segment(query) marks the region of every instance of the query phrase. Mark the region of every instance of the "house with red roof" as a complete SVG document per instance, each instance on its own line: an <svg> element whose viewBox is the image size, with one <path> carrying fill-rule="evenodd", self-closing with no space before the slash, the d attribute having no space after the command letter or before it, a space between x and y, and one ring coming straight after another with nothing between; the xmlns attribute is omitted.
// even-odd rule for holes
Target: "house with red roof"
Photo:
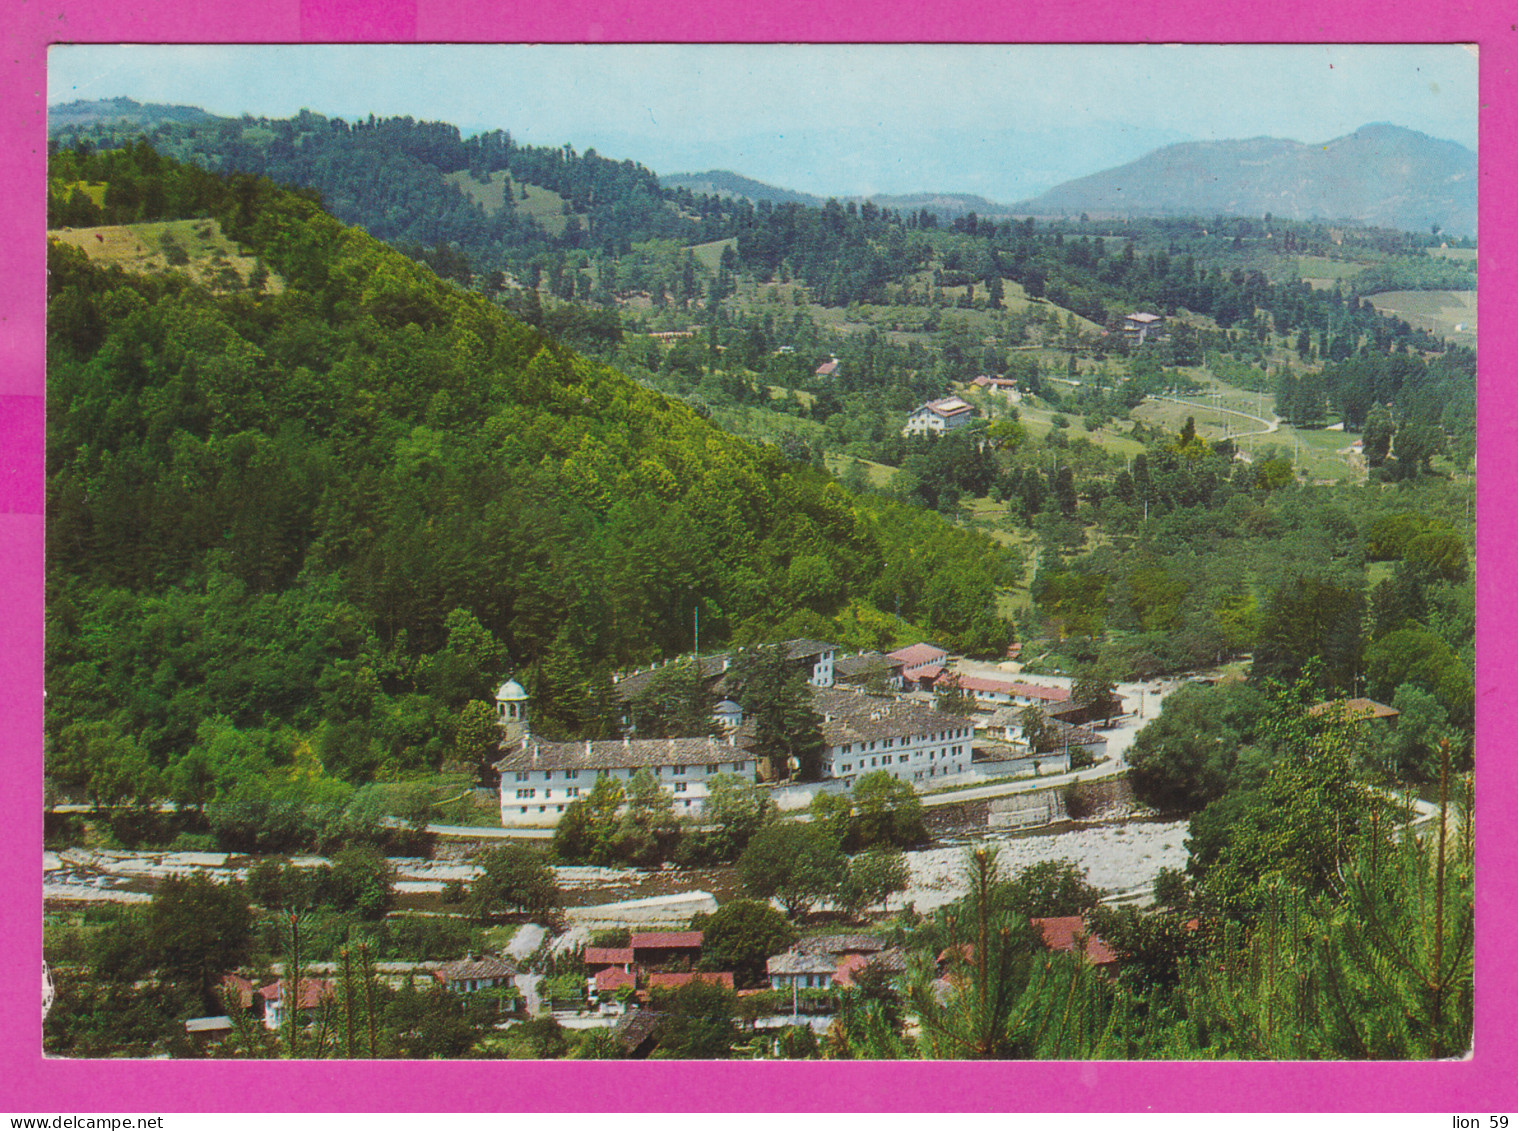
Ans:
<svg viewBox="0 0 1518 1131"><path fill-rule="evenodd" d="M636 932L631 935L629 948L632 952L636 964L642 966L661 966L677 963L693 964L700 957L703 935L700 931Z"/></svg>
<svg viewBox="0 0 1518 1131"><path fill-rule="evenodd" d="M938 647L925 643L919 643L888 653L886 658L900 664L903 676L908 679L915 679L919 670L936 665L941 666L949 657L949 653Z"/></svg>
<svg viewBox="0 0 1518 1131"><path fill-rule="evenodd" d="M1081 915L1044 918L1034 918L1029 921L1041 934L1045 947L1051 951L1074 954L1086 964L1107 972L1114 972L1119 958L1108 944L1088 928Z"/></svg>
<svg viewBox="0 0 1518 1131"><path fill-rule="evenodd" d="M585 946L581 959L589 972L594 973L604 969L616 968L626 972L633 971L635 962L634 953L631 947L607 947Z"/></svg>
<svg viewBox="0 0 1518 1131"><path fill-rule="evenodd" d="M262 1002L262 1016L267 1029L278 1030L283 1022L287 1005L287 983L283 978L256 991L255 999ZM317 978L300 979L295 997L297 1010L303 1014L309 1014L336 1000L331 980ZM255 1003L255 1013L259 1009Z"/></svg>

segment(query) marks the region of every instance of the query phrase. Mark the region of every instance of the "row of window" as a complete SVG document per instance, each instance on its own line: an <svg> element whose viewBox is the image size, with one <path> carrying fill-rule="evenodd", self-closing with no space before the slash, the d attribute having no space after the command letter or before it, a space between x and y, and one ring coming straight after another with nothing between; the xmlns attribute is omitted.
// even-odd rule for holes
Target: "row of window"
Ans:
<svg viewBox="0 0 1518 1131"><path fill-rule="evenodd" d="M669 767L673 776L681 776L687 773L688 767L684 764L676 764ZM561 771L565 780L578 780L580 770L570 769ZM520 783L528 782L531 778L531 771L516 771L515 780ZM747 769L747 762L732 763L732 771L741 773ZM706 764L706 773L713 774L720 772L720 763ZM552 781L555 771L544 769L542 781ZM607 776L615 771L603 768L596 771L598 777ZM664 766L651 767L655 776L662 776ZM635 775L640 768L632 768L627 771L629 777Z"/></svg>
<svg viewBox="0 0 1518 1131"><path fill-rule="evenodd" d="M938 741L942 739L968 737L969 731L965 728L956 728L941 735L909 736L889 737L885 739L859 743L859 752L864 753L881 748L889 749L895 746L905 747L921 741ZM854 744L850 743L843 746L839 752L846 754L854 753Z"/></svg>
<svg viewBox="0 0 1518 1131"><path fill-rule="evenodd" d="M861 757L859 765L860 770L892 765L892 760L889 754L870 758L867 767ZM946 758L952 755L962 755L964 751L963 745L957 745L940 751L927 751L929 761L935 761L939 753L943 753ZM853 763L844 763L839 766L838 773L851 773L854 768ZM910 754L897 754L896 764L903 764L909 762ZM827 773L832 773L832 764L827 764L824 768ZM848 747L845 747L843 752L848 753ZM920 755L922 751L913 752Z"/></svg>
<svg viewBox="0 0 1518 1131"><path fill-rule="evenodd" d="M538 813L543 813L547 812L549 807L543 804L537 806ZM524 805L519 807L519 812L526 815L529 811L529 806ZM565 811L565 805L561 803L555 807L556 812L561 813ZM685 809L690 809L692 806L692 800L686 800L682 803Z"/></svg>

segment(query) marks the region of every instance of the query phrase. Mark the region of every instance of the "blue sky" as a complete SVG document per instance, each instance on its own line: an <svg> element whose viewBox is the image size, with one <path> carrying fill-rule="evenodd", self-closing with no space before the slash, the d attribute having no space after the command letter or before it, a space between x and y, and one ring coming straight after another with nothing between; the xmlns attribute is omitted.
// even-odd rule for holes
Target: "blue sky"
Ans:
<svg viewBox="0 0 1518 1131"><path fill-rule="evenodd" d="M663 174L722 167L797 189L827 194L933 190L974 192L1007 202L1076 175L1119 164L1170 141L1275 136L1311 143L1330 140L1369 122L1385 121L1476 147L1476 56L1462 46L706 46L702 45L486 46L88 46L53 47L49 59L49 103L112 97L200 106L217 114L286 117L304 108L335 117L406 115L455 123L467 131L502 127L524 142L594 147L609 157L635 159Z"/></svg>

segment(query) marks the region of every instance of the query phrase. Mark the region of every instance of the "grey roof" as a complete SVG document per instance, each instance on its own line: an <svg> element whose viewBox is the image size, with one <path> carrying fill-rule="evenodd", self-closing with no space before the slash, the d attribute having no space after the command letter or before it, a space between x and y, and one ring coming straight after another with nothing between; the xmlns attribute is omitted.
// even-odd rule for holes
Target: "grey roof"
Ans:
<svg viewBox="0 0 1518 1131"><path fill-rule="evenodd" d="M813 706L823 717L822 731L825 741L831 746L855 742L900 737L909 737L940 733L949 729L974 727L972 718L941 713L934 707L903 699L885 699L864 695L856 691L818 688L813 693Z"/></svg>
<svg viewBox="0 0 1518 1131"><path fill-rule="evenodd" d="M503 772L532 770L637 768L670 765L689 765L751 760L752 754L744 747L710 737L679 738L675 739L605 740L570 742L548 742L528 736L510 746L495 764L496 769Z"/></svg>
<svg viewBox="0 0 1518 1131"><path fill-rule="evenodd" d="M514 680L508 680L496 691L496 699L500 701L526 701L529 697L524 688Z"/></svg>
<svg viewBox="0 0 1518 1131"><path fill-rule="evenodd" d="M513 977L518 971L516 965L507 958L487 955L479 957L470 956L441 965L436 973L448 982L475 979Z"/></svg>
<svg viewBox="0 0 1518 1131"><path fill-rule="evenodd" d="M663 664L644 671L638 671L620 678L613 687L619 698L625 701L635 698L648 688L655 680L659 674L672 665ZM700 657L696 660L701 676L710 681L716 681L725 673L730 658L726 653ZM690 662L686 660L673 663Z"/></svg>
<svg viewBox="0 0 1518 1131"><path fill-rule="evenodd" d="M837 970L837 959L829 954L812 954L795 951L788 951L768 958L766 965L767 974L773 975L824 974L832 975Z"/></svg>
<svg viewBox="0 0 1518 1131"><path fill-rule="evenodd" d="M834 666L835 676L841 678L857 676L866 676L879 672L883 674L894 671L899 673L904 665L901 661L892 659L878 652L870 651L837 659Z"/></svg>
<svg viewBox="0 0 1518 1131"><path fill-rule="evenodd" d="M799 659L813 655L819 655L826 652L836 652L836 645L812 639L798 638L783 642L786 652L787 659Z"/></svg>
<svg viewBox="0 0 1518 1131"><path fill-rule="evenodd" d="M663 1015L658 1012L647 1010L635 1010L624 1015L612 1029L613 1037L625 1051L633 1052L647 1040L656 1036L661 1028Z"/></svg>
<svg viewBox="0 0 1518 1131"><path fill-rule="evenodd" d="M231 1029L233 1025L229 1015L188 1018L184 1023L187 1033L227 1031Z"/></svg>
<svg viewBox="0 0 1518 1131"><path fill-rule="evenodd" d="M814 936L800 940L796 945L796 950L811 954L829 954L834 955L854 953L870 953L882 951L886 946L885 942L878 937L862 934L833 934Z"/></svg>

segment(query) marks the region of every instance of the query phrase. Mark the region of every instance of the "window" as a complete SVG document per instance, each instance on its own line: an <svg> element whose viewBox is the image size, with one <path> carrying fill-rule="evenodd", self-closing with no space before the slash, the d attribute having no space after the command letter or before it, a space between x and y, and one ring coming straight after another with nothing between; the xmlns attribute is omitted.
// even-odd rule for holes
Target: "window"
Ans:
<svg viewBox="0 0 1518 1131"><path fill-rule="evenodd" d="M686 792L688 782L681 781L674 783L674 793L681 793Z"/></svg>
<svg viewBox="0 0 1518 1131"><path fill-rule="evenodd" d="M672 767L672 773L676 775L684 775L686 772L686 766L683 764L677 764Z"/></svg>
<svg viewBox="0 0 1518 1131"><path fill-rule="evenodd" d="M527 772L517 772L515 776L517 782L527 782L530 778L530 774Z"/></svg>
<svg viewBox="0 0 1518 1131"><path fill-rule="evenodd" d="M579 776L579 771L575 769L564 771L564 775L567 780L577 780Z"/></svg>
<svg viewBox="0 0 1518 1131"><path fill-rule="evenodd" d="M733 768L735 772L742 772L746 770L746 762L733 762Z"/></svg>
<svg viewBox="0 0 1518 1131"><path fill-rule="evenodd" d="M716 774L719 770L719 764L708 764L705 771L709 774Z"/></svg>
<svg viewBox="0 0 1518 1131"><path fill-rule="evenodd" d="M570 787L566 792L570 798L574 798L579 797L581 792L579 787Z"/></svg>
<svg viewBox="0 0 1518 1131"><path fill-rule="evenodd" d="M544 773L544 781L552 781L552 771L547 769Z"/></svg>
<svg viewBox="0 0 1518 1131"><path fill-rule="evenodd" d="M663 768L662 766L653 766L654 775L658 777L662 776L662 772Z"/></svg>

